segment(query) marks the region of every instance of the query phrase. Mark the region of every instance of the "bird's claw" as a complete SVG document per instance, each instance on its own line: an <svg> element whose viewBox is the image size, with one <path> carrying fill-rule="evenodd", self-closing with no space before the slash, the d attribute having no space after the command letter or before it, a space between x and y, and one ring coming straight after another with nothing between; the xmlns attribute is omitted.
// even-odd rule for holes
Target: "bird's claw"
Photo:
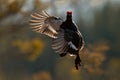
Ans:
<svg viewBox="0 0 120 80"><path fill-rule="evenodd" d="M78 69L82 64L81 65L81 60L79 56L77 56L75 60L75 66L77 70L78 70Z"/></svg>

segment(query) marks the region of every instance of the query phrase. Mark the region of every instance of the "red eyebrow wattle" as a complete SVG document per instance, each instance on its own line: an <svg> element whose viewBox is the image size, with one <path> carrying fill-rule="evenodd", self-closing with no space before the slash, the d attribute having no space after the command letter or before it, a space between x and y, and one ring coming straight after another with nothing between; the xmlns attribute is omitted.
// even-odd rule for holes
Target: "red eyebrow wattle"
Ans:
<svg viewBox="0 0 120 80"><path fill-rule="evenodd" d="M72 14L72 11L67 11L67 14Z"/></svg>

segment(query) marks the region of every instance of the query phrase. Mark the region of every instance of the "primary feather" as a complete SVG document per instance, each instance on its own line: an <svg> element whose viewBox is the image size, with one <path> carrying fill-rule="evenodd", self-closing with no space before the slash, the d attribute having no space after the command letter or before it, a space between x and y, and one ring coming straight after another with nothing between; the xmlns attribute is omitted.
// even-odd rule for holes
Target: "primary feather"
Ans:
<svg viewBox="0 0 120 80"><path fill-rule="evenodd" d="M39 33L44 34L52 38L56 38L57 30L59 30L60 25L61 25L63 20L59 18L60 19L56 19L56 17L48 15L45 11L42 11L42 13L37 13L31 14L30 26L31 25L32 26L31 29L32 27L34 32L35 31Z"/></svg>

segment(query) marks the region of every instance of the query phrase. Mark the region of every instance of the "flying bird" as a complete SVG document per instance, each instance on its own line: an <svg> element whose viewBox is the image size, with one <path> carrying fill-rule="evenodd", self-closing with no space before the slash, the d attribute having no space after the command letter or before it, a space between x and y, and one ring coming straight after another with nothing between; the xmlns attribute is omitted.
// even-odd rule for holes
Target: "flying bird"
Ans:
<svg viewBox="0 0 120 80"><path fill-rule="evenodd" d="M84 45L84 41L82 35L79 30L77 25L76 25L72 19L72 11L67 11L66 14L66 19L65 21L62 19L58 17L52 16L51 16L45 11L41 11L43 12L35 13L31 14L30 24L33 29L33 31L35 31L42 34L46 35L52 38L53 39L52 46L51 44L52 49L62 57L66 56L66 54L70 54L71 55L76 56L75 62L75 66L77 70L81 64L81 60L79 55L79 51L81 51L83 49Z"/></svg>

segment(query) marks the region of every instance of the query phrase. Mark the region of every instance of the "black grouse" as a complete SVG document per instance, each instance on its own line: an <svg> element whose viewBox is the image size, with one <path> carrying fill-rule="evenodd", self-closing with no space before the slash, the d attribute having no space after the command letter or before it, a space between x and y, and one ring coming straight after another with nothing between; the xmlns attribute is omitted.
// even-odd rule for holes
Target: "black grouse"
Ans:
<svg viewBox="0 0 120 80"><path fill-rule="evenodd" d="M39 13L35 13L31 15L31 17L30 24L33 29L34 28L33 30L39 33L44 34L52 38L53 38L52 47L52 49L62 57L66 55L66 54L70 54L71 55L76 56L75 62L75 66L77 70L80 65L81 67L81 60L79 55L79 51L83 49L84 45L84 41L82 36L76 24L73 22L72 17L72 11L67 11L67 13L66 20L64 21L60 18L52 16L51 16L45 11L43 11Z"/></svg>

